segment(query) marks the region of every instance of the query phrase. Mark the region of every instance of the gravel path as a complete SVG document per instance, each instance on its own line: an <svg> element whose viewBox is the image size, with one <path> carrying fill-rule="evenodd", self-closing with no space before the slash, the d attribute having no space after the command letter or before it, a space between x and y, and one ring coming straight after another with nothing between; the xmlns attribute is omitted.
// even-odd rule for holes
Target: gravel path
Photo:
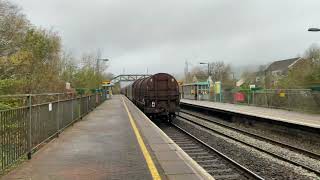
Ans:
<svg viewBox="0 0 320 180"><path fill-rule="evenodd" d="M184 120L177 118L172 122L179 126L186 129L191 133L200 139L209 144L213 147L224 153L241 164L242 164L251 170L255 172L261 176L267 179L320 179L316 175L305 170L301 168L279 160L274 158L271 156L237 142L224 137L207 130L198 126L192 124Z"/></svg>

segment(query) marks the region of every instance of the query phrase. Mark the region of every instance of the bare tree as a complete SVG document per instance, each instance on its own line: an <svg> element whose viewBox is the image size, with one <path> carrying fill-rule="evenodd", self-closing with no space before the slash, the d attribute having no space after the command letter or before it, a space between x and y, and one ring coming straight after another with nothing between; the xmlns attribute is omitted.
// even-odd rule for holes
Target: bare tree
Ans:
<svg viewBox="0 0 320 180"><path fill-rule="evenodd" d="M22 42L28 29L29 23L27 19L25 17L20 11L18 7L9 2L4 0L0 0L0 57L2 56L6 56L14 53L19 50L22 44Z"/></svg>
<svg viewBox="0 0 320 180"><path fill-rule="evenodd" d="M304 57L305 55L306 60L307 59L319 60L320 58L320 50L319 46L315 45L317 44L312 44L306 51Z"/></svg>
<svg viewBox="0 0 320 180"><path fill-rule="evenodd" d="M192 81L195 76L197 80L200 81L206 81L208 77L207 74L208 73L204 70L202 70L204 69L199 67L195 67L191 70L190 75L190 81Z"/></svg>
<svg viewBox="0 0 320 180"><path fill-rule="evenodd" d="M226 64L222 61L216 61L218 62L213 62L209 64L209 69L211 76L212 80L215 81L220 81L224 83L230 83L231 79L232 80L231 76L232 76L231 68L229 64Z"/></svg>

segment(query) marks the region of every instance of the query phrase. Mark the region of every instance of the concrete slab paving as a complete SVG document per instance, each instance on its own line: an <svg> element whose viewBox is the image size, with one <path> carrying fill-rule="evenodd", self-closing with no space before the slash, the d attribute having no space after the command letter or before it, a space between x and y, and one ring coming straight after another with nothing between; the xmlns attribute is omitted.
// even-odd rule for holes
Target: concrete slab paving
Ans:
<svg viewBox="0 0 320 180"><path fill-rule="evenodd" d="M155 153L158 161L176 161L180 160L181 162L181 159L175 151L176 150L170 150L170 149L166 151L159 151Z"/></svg>
<svg viewBox="0 0 320 180"><path fill-rule="evenodd" d="M197 180L199 179L198 176L197 176L193 174L175 174L173 175L167 175L168 179L177 180Z"/></svg>
<svg viewBox="0 0 320 180"><path fill-rule="evenodd" d="M73 126L67 129L56 139L48 144L37 152L30 161L25 162L20 166L1 178L4 180L22 179L43 180L82 180L130 179L135 179L139 180L152 178L133 131L129 122L127 114L123 107L122 102L116 97L105 102L92 112L82 121L78 122Z"/></svg>
<svg viewBox="0 0 320 180"><path fill-rule="evenodd" d="M195 174L194 172L190 171L190 167L183 161L177 161L169 160L171 161L165 160L161 161L160 162L160 163L163 168L166 175L174 175L181 174L179 175L185 174L183 175L190 174Z"/></svg>
<svg viewBox="0 0 320 180"><path fill-rule="evenodd" d="M166 151L170 150L175 151L176 149L176 147L174 145L170 144L152 144L150 145L153 151L157 152L157 151L161 152L162 151Z"/></svg>

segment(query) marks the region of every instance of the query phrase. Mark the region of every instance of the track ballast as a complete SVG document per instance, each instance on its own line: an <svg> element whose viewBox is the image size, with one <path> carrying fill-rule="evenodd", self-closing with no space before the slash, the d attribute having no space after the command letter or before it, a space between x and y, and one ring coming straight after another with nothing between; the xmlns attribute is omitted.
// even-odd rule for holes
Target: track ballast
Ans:
<svg viewBox="0 0 320 180"><path fill-rule="evenodd" d="M171 126L166 125L162 125L162 130L178 145L192 158L210 174L217 180L228 179L263 179L263 178L241 165L225 155L221 152L215 149L199 139L186 131L177 125L171 124Z"/></svg>

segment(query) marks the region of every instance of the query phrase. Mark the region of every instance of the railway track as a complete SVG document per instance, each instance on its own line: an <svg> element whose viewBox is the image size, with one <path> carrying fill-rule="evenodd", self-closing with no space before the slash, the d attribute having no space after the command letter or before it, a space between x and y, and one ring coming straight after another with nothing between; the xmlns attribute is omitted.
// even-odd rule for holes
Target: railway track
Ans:
<svg viewBox="0 0 320 180"><path fill-rule="evenodd" d="M320 171L316 169L313 169L313 168L295 161L291 159L287 159L273 152L270 152L260 147L255 146L237 138L235 138L229 135L222 133L221 132L214 129L206 126L202 124L204 122L213 124L236 132L241 133L248 136L268 143L288 149L297 153L303 154L317 160L320 160L320 155L307 150L295 147L288 144L277 141L252 133L239 129L217 122L200 115L199 113L195 114L194 114L189 111L187 111L181 110L177 117L187 121L191 123L206 129L220 135L233 140L240 143L272 156L283 161L287 162L296 166L299 166L309 171L314 173L319 176L320 176Z"/></svg>
<svg viewBox="0 0 320 180"><path fill-rule="evenodd" d="M179 112L198 118L207 122L214 123L212 124L218 125L225 128L247 135L256 139L262 140L269 143L285 148L289 149L298 153L303 154L310 157L315 159L320 160L320 154L318 154L309 150L293 146L284 142L282 142L266 137L260 135L255 133L250 132L240 129L233 127L211 119L207 118L199 113L196 113L184 110L182 110Z"/></svg>
<svg viewBox="0 0 320 180"><path fill-rule="evenodd" d="M162 127L162 130L178 145L192 158L210 174L217 180L236 179L257 179L261 180L263 178L251 171L235 161L225 155L221 152L210 146L196 137L186 131L182 128L172 123L172 126L168 126Z"/></svg>

